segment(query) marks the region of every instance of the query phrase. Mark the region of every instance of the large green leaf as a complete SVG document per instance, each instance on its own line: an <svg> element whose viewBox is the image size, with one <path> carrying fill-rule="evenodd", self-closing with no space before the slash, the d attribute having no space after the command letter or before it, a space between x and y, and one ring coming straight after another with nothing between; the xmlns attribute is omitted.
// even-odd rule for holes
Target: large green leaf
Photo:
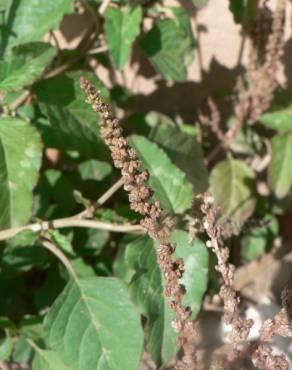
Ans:
<svg viewBox="0 0 292 370"><path fill-rule="evenodd" d="M142 10L140 6L134 7L116 8L112 7L108 8L105 14L105 33L109 49L110 49L115 65L118 69L122 69L128 60L131 54L132 45L134 41L139 34L142 15Z"/></svg>
<svg viewBox="0 0 292 370"><path fill-rule="evenodd" d="M177 350L175 342L176 335L171 326L171 320L175 317L163 293L164 287L164 283L159 266L156 261L155 242L146 236L143 236L128 244L125 251L124 262L127 266L128 270L135 270L130 285L130 292L132 297L144 315L148 318L146 328L146 337L148 350L158 366L163 363L166 363L173 358ZM188 241L188 236L186 232L177 229L171 236L171 241L176 241L177 245L174 258L180 257L184 259L185 265L185 272L182 281L186 288L187 292L184 298L184 304L188 305L192 308L193 314L193 320L197 315L201 305L202 297L206 289L207 284L208 262L208 253L203 243L197 240L189 246Z"/></svg>
<svg viewBox="0 0 292 370"><path fill-rule="evenodd" d="M292 133L286 133L288 134L279 135L275 136L272 140L272 159L270 163L268 180L271 187L275 194L278 198L282 198L287 195L292 185L292 170L291 172L292 164Z"/></svg>
<svg viewBox="0 0 292 370"><path fill-rule="evenodd" d="M39 134L34 127L24 120L13 118L4 117L0 119L0 185L1 189L0 196L0 229L8 228L14 226L25 224L31 216L32 202L32 191L36 183L41 162L42 150L42 146Z"/></svg>
<svg viewBox="0 0 292 370"><path fill-rule="evenodd" d="M2 49L3 51L6 45L11 46L22 44L29 42L40 41L47 31L57 28L65 13L71 13L74 9L74 0L56 0L52 1L42 0L12 0L8 11L5 18L5 25L3 31Z"/></svg>
<svg viewBox="0 0 292 370"><path fill-rule="evenodd" d="M43 113L48 117L50 124L51 132L54 138L55 146L64 150L77 150L82 155L92 158L92 157L105 159L108 152L103 143L99 135L98 116L86 102L84 93L80 87L80 76L86 76L106 98L108 96L108 92L92 73L86 72L73 72L67 74L44 80L34 86L34 91L38 98Z"/></svg>
<svg viewBox="0 0 292 370"><path fill-rule="evenodd" d="M45 327L48 343L52 349L58 353L63 362L73 370L137 370L143 346L143 336L139 316L129 298L127 290L122 282L114 278L88 277L73 280L69 283L53 305L45 320Z"/></svg>
<svg viewBox="0 0 292 370"><path fill-rule="evenodd" d="M237 229L241 227L245 220L253 213L255 206L254 188L255 186L255 176L251 168L248 167L244 162L230 158L229 159L219 162L212 171L210 178L210 188L211 192L215 198L217 204L221 207L224 214L231 218L232 221Z"/></svg>
<svg viewBox="0 0 292 370"><path fill-rule="evenodd" d="M185 17L182 17L180 13L176 19L170 19L160 20L156 22L151 30L147 33L142 41L141 45L144 50L156 69L168 80L183 81L187 80L187 67L192 59L194 43L189 31L189 27L186 27ZM176 12L172 10L175 15Z"/></svg>
<svg viewBox="0 0 292 370"><path fill-rule="evenodd" d="M33 82L39 78L56 53L55 49L44 43L32 43L13 48L4 58L4 60L0 61L0 90L3 91L18 90L33 83Z"/></svg>
<svg viewBox="0 0 292 370"><path fill-rule="evenodd" d="M285 109L273 112L269 112L264 114L260 117L260 122L269 128L276 130L281 132L292 131L292 108L291 106Z"/></svg>
<svg viewBox="0 0 292 370"><path fill-rule="evenodd" d="M71 368L65 365L59 357L57 352L55 351L47 350L43 350L35 346L33 347L36 351L33 362L33 370L71 370Z"/></svg>
<svg viewBox="0 0 292 370"><path fill-rule="evenodd" d="M155 192L155 196L159 199L164 209L171 212L182 213L187 209L191 207L193 195L193 189L191 184L187 179L185 174L177 167L173 164L165 152L154 143L141 136L135 135L131 137L131 143L136 149L144 167L148 169L150 173L150 178L149 183Z"/></svg>
<svg viewBox="0 0 292 370"><path fill-rule="evenodd" d="M165 151L170 158L182 171L186 173L188 180L193 184L195 192L200 192L205 191L208 185L208 173L204 161L203 153L201 147L194 137L182 131L176 126L162 121L154 126L149 135L150 139L158 143Z"/></svg>

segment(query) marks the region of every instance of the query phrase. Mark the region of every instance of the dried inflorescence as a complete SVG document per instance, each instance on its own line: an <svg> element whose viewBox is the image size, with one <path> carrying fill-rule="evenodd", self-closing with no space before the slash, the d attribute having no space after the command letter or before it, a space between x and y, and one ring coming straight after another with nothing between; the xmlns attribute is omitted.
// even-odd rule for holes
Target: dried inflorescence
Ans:
<svg viewBox="0 0 292 370"><path fill-rule="evenodd" d="M175 243L169 243L168 239L170 231L169 219L165 218L159 201L152 201L153 191L147 184L149 173L141 170L141 165L137 157L136 151L129 145L128 139L123 136L123 131L118 120L113 117L107 104L102 101L101 96L87 79L81 77L80 86L85 92L89 102L95 112L99 113L100 117L100 134L109 148L113 159L114 165L121 170L122 177L124 184L124 188L129 194L130 208L139 213L143 216L141 223L146 230L150 237L159 241L159 246L157 249L157 257L158 263L164 275L165 281L165 295L170 299L170 306L175 312L177 317L172 323L173 328L180 334L178 340L183 350L184 354L181 360L177 362L176 368L180 370L190 370L195 369L195 353L193 341L194 332L193 323L190 319L191 313L191 309L182 305L182 299L185 292L185 287L179 283L184 271L184 261L181 259L174 260L173 255L175 248Z"/></svg>
<svg viewBox="0 0 292 370"><path fill-rule="evenodd" d="M283 53L284 45L284 24L286 0L278 0L275 11L272 16L272 21L270 18L269 11L266 6L260 9L259 17L254 28L258 28L261 33L257 32L257 36L253 33L251 37L251 47L249 67L247 71L248 87L246 94L249 101L249 108L247 117L248 123L253 123L258 120L261 114L268 109L273 99L277 84L276 74L279 68L281 58ZM268 37L263 36L263 26L269 31Z"/></svg>
<svg viewBox="0 0 292 370"><path fill-rule="evenodd" d="M252 124L258 120L263 112L269 108L274 97L275 91L278 85L276 76L280 63L284 48L284 25L286 0L277 0L277 6L272 14L265 3L258 10L258 16L250 34L250 45L249 62L247 68L246 81L240 76L237 81L235 88L234 115L235 117L234 123L227 132L223 132L220 126L220 115L216 106L212 100L208 99L208 106L210 112L208 116L200 114L200 119L203 124L208 124L219 140L222 146L229 148L233 141L245 122Z"/></svg>
<svg viewBox="0 0 292 370"><path fill-rule="evenodd" d="M289 370L289 364L283 354L277 355L273 354L271 346L267 342L271 340L275 335L279 335L283 337L292 337L292 289L288 288L284 290L282 297L282 304L283 308L276 314L274 318L266 320L263 324L260 332L260 336L256 348L253 352L251 357L254 365L260 369L266 369L271 370L275 369L284 370Z"/></svg>
<svg viewBox="0 0 292 370"><path fill-rule="evenodd" d="M204 228L209 238L206 244L207 247L212 249L212 251L216 254L218 261L216 268L220 273L223 279L223 285L221 286L219 294L224 304L224 315L223 319L225 323L231 325L232 329L230 339L233 344L236 355L238 350L238 344L246 340L253 324L252 320L243 318L239 314L239 298L233 287L233 284L235 267L228 263L229 253L228 248L222 245L222 237L221 239L222 232L220 224L217 221L218 208L215 206L213 197L208 193L204 193L198 196L198 198L201 202L201 208Z"/></svg>
<svg viewBox="0 0 292 370"><path fill-rule="evenodd" d="M207 112L205 113L202 111L199 112L199 119L202 124L206 126L210 127L211 131L213 132L220 142L224 144L226 140L225 134L220 126L221 122L221 116L217 106L213 99L209 96L206 101L206 108Z"/></svg>
<svg viewBox="0 0 292 370"><path fill-rule="evenodd" d="M217 221L220 211L214 203L213 197L208 193L203 193L197 197L201 204L202 219L204 228L209 238L205 245L209 248L216 254L218 261L216 268L221 274L223 281L219 294L224 304L224 314L223 319L225 323L230 325L232 329L230 340L234 348L234 352L230 364L234 363L239 359L247 356L251 358L255 366L260 369L273 370L288 370L289 365L284 355L274 355L271 347L267 342L271 340L276 334L285 337L292 337L292 326L291 322L292 312L292 289L286 289L282 295L282 309L274 318L266 320L263 324L259 334L259 339L254 343L241 350L238 346L247 340L251 328L253 324L253 320L242 317L239 313L239 306L240 300L233 286L234 275L235 267L228 263L229 251L224 245L222 235L223 231L220 222Z"/></svg>

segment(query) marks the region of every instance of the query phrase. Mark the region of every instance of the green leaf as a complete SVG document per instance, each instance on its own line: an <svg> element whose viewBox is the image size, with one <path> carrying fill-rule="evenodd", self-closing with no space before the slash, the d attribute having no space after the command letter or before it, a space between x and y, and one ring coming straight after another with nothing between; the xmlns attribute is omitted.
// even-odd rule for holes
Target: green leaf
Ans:
<svg viewBox="0 0 292 370"><path fill-rule="evenodd" d="M38 310L42 310L50 307L57 297L63 290L67 282L61 273L61 269L60 264L54 263L46 272L46 277L44 282L41 286L36 292L34 296L34 301Z"/></svg>
<svg viewBox="0 0 292 370"><path fill-rule="evenodd" d="M51 197L53 201L57 203L59 207L68 212L71 212L76 209L76 203L75 199L73 195L74 190L74 186L66 174L54 169L50 169L46 171L45 170L43 180L45 182L40 184L40 190L43 194L42 193L47 203ZM46 203L44 207L48 207L50 205Z"/></svg>
<svg viewBox="0 0 292 370"><path fill-rule="evenodd" d="M43 341L44 335L42 322L43 324L43 316L41 315L34 316L28 315L24 316L18 325L19 329L18 329L21 334L27 338L31 339L35 341Z"/></svg>
<svg viewBox="0 0 292 370"><path fill-rule="evenodd" d="M108 152L99 136L98 116L86 102L84 93L80 87L80 77L84 76L90 79L97 89L101 91L103 96L107 97L108 93L101 82L97 81L95 77L92 73L79 71L66 74L42 81L34 86L34 90L40 103L40 106L44 114L48 117L55 142L55 147L64 150L76 150L82 155L86 157L93 158L106 159Z"/></svg>
<svg viewBox="0 0 292 370"><path fill-rule="evenodd" d="M163 121L153 127L150 133L149 138L159 144L164 150L172 161L176 165L185 173L188 179L193 185L196 193L206 191L208 184L208 173L204 161L203 153L201 147L194 137L182 131L174 125L170 125Z"/></svg>
<svg viewBox="0 0 292 370"><path fill-rule="evenodd" d="M26 339L22 336L20 336L17 340L14 346L13 356L13 360L18 363L26 363L30 361L33 356L33 352L34 352L31 347L28 343Z"/></svg>
<svg viewBox="0 0 292 370"><path fill-rule="evenodd" d="M141 45L152 63L158 72L162 74L164 78L168 80L183 81L187 80L187 67L191 61L193 56L193 40L190 36L185 26L185 22L178 18L174 20L172 19L158 20L153 27L145 36L142 41Z"/></svg>
<svg viewBox="0 0 292 370"><path fill-rule="evenodd" d="M107 244L109 240L110 234L108 231L102 230L80 228L75 230L74 234L73 245L75 241L75 250L77 250L79 255L99 255Z"/></svg>
<svg viewBox="0 0 292 370"><path fill-rule="evenodd" d="M12 0L8 11L5 18L6 18L5 26L3 31L4 35L3 40L2 49L3 51L7 44L9 47L35 41L40 41L45 34L50 30L58 28L59 24L65 13L70 13L74 11L74 0L56 0L52 1L42 0Z"/></svg>
<svg viewBox="0 0 292 370"><path fill-rule="evenodd" d="M7 336L3 339L5 340L0 339L0 361L6 360L9 359L13 349L13 341L11 337Z"/></svg>
<svg viewBox="0 0 292 370"><path fill-rule="evenodd" d="M33 370L71 370L71 368L65 365L61 359L59 357L58 353L55 351L47 350L43 350L38 347L35 345L31 346L34 348L36 352L34 357L33 364Z"/></svg>
<svg viewBox="0 0 292 370"><path fill-rule="evenodd" d="M156 198L159 199L164 209L170 211L177 213L182 213L187 209L191 207L193 195L193 191L191 183L187 179L185 174L178 168L174 165L164 151L155 144L144 137L136 135L131 137L131 143L136 149L144 167L148 169L151 175L149 181L150 186L154 189Z"/></svg>
<svg viewBox="0 0 292 370"><path fill-rule="evenodd" d="M124 262L130 270L134 269L135 273L130 284L130 292L132 297L144 315L148 318L146 326L146 334L147 346L152 357L158 366L171 360L176 353L177 349L175 342L176 335L171 326L171 320L175 317L163 293L164 287L164 283L159 266L156 261L155 242L147 236L143 236L130 243L126 248L125 253ZM187 292L184 298L183 303L190 306L193 311L192 319L196 317L199 311L203 295L207 286L208 262L208 253L203 243L197 240L190 245L188 243L188 236L186 232L179 230L175 230L171 237L171 241L176 241L177 245L174 258L183 258L185 263L185 272L181 283L185 284Z"/></svg>
<svg viewBox="0 0 292 370"><path fill-rule="evenodd" d="M258 0L228 0L230 1L229 8L233 14L234 20L237 23L241 23L246 27L249 29L253 24L254 21L257 14Z"/></svg>
<svg viewBox="0 0 292 370"><path fill-rule="evenodd" d="M240 23L244 13L247 1L248 0L229 0L229 8L230 10L233 14L234 19L236 23Z"/></svg>
<svg viewBox="0 0 292 370"><path fill-rule="evenodd" d="M260 118L260 122L266 126L267 127L276 130L280 132L292 131L292 107L290 107L285 109L276 111L274 112L270 112L263 114Z"/></svg>
<svg viewBox="0 0 292 370"><path fill-rule="evenodd" d="M56 49L51 47L47 44L41 43L33 43L24 45L14 48L4 56L4 60L0 61L0 90L3 91L18 90L31 84L37 80L54 57L56 53Z"/></svg>
<svg viewBox="0 0 292 370"><path fill-rule="evenodd" d="M203 296L207 288L208 276L208 253L204 243L197 238L194 242L190 244L188 235L185 231L179 230L175 230L171 235L170 241L176 242L177 246L174 256L176 258L183 258L185 265L185 271L182 279L181 280L182 284L186 287L187 294L183 298L183 304L192 308L192 318L195 319L200 310Z"/></svg>
<svg viewBox="0 0 292 370"><path fill-rule="evenodd" d="M279 226L276 218L271 215L267 215L263 220L264 224L252 229L248 234L243 236L241 240L241 254L244 259L250 261L260 256L265 252L267 248L272 246L273 239L278 233Z"/></svg>
<svg viewBox="0 0 292 370"><path fill-rule="evenodd" d="M83 181L89 180L93 180L100 181L104 179L106 177L112 172L112 168L110 164L109 163L96 160L87 160L89 161L82 162L79 166L79 172L81 177Z"/></svg>
<svg viewBox="0 0 292 370"><path fill-rule="evenodd" d="M57 230L54 230L49 232L50 237L51 237L53 242L67 255L71 257L75 257L75 253L70 242L69 241L66 237L66 236L62 234Z"/></svg>
<svg viewBox="0 0 292 370"><path fill-rule="evenodd" d="M42 146L39 134L33 126L27 122L23 120L15 118L4 117L0 119L0 185L1 189L0 196L0 229L8 228L25 224L29 219L31 215L32 205L32 191L37 182L38 172L41 164Z"/></svg>
<svg viewBox="0 0 292 370"><path fill-rule="evenodd" d="M0 0L0 11L3 11L4 10L9 6L10 0Z"/></svg>
<svg viewBox="0 0 292 370"><path fill-rule="evenodd" d="M89 277L76 280L70 282L55 302L45 320L45 329L49 345L72 370L137 370L143 346L143 336L139 316L129 298L126 288L122 282L114 278Z"/></svg>
<svg viewBox="0 0 292 370"><path fill-rule="evenodd" d="M42 268L46 267L51 260L51 254L36 242L38 238L37 234L27 230L20 233L10 240L6 242L6 247L3 252L2 257L0 261L0 266L2 274L14 274L26 271L29 271L32 267L38 268Z"/></svg>
<svg viewBox="0 0 292 370"><path fill-rule="evenodd" d="M105 33L109 49L110 49L113 60L117 69L122 69L125 65L131 55L132 45L134 41L139 34L140 30L140 25L142 17L142 10L140 6L128 7L123 8L109 7L105 14Z"/></svg>
<svg viewBox="0 0 292 370"><path fill-rule="evenodd" d="M145 123L150 126L153 130L159 128L160 125L163 125L165 127L170 127L175 126L175 124L171 118L166 115L159 112L154 111L150 111L143 119L147 122ZM138 118L138 122L141 122L141 119Z"/></svg>
<svg viewBox="0 0 292 370"><path fill-rule="evenodd" d="M221 207L224 214L231 218L236 228L240 228L241 226L249 217L253 213L255 206L254 188L255 186L255 176L253 171L243 162L229 158L229 159L219 162L212 171L210 178L210 190L214 197L217 204Z"/></svg>
<svg viewBox="0 0 292 370"><path fill-rule="evenodd" d="M85 262L82 258L78 258L71 261L73 267L75 271L78 276L83 278L87 277L91 277L96 276L95 272L92 266L86 263Z"/></svg>
<svg viewBox="0 0 292 370"><path fill-rule="evenodd" d="M269 166L268 173L268 181L273 191L278 198L282 198L287 195L291 188L292 184L292 173L291 169L292 159L292 133L286 133L288 134L279 135L275 136L272 140L272 159Z"/></svg>
<svg viewBox="0 0 292 370"><path fill-rule="evenodd" d="M171 321L174 317L173 313L170 309L163 293L164 288L164 284L160 269L156 261L156 254L153 240L147 236L143 236L128 245L125 252L127 264L129 269L134 269L135 273L129 287L131 296L143 315L147 317L147 324L145 328L146 332L146 347L155 363L159 366L163 363L166 363L174 357L178 349L175 343L176 334L171 326Z"/></svg>

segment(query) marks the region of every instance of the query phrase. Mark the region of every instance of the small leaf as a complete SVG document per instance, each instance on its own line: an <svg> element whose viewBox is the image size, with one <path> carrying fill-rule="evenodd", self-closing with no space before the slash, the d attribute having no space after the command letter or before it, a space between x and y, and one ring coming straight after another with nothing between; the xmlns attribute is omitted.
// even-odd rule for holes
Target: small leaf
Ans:
<svg viewBox="0 0 292 370"><path fill-rule="evenodd" d="M91 206L89 205L91 204L89 200L84 197L83 196L81 192L77 190L74 190L73 193L72 192L74 198L77 203L83 205L85 209L86 208Z"/></svg>
<svg viewBox="0 0 292 370"><path fill-rule="evenodd" d="M233 14L234 20L237 23L241 23L246 27L249 29L252 25L254 21L257 14L258 0L229 0L230 2L229 8Z"/></svg>
<svg viewBox="0 0 292 370"><path fill-rule="evenodd" d="M39 245L37 240L38 238L37 234L33 233L32 231L26 230L17 235L13 238L6 242L6 246L3 252L2 257L0 263L0 268L3 275L7 275L16 274L21 272L28 271L33 267L38 268L42 268L46 267L51 260L51 254L41 246Z"/></svg>
<svg viewBox="0 0 292 370"><path fill-rule="evenodd" d="M187 179L185 174L178 168L174 165L164 151L155 144L144 137L136 135L131 137L131 143L135 148L137 150L139 159L141 159L144 167L149 170L151 176L150 177L149 183L155 192L155 196L160 200L162 205L165 210L178 213L182 213L191 206L193 195L193 191L191 183Z"/></svg>
<svg viewBox="0 0 292 370"><path fill-rule="evenodd" d="M192 308L192 319L195 319L200 310L203 296L207 288L208 274L208 253L204 244L198 238L190 245L188 235L185 231L179 230L175 230L171 235L170 241L175 241L177 246L174 254L174 258L183 258L185 271L181 283L185 286L187 293L183 298L183 304Z"/></svg>
<svg viewBox="0 0 292 370"><path fill-rule="evenodd" d="M3 51L7 44L9 47L35 41L40 41L45 34L49 30L57 28L65 13L70 13L74 11L74 0L56 0L52 1L42 0L11 0L8 12L7 10L5 26L3 31L4 35L2 49Z"/></svg>
<svg viewBox="0 0 292 370"><path fill-rule="evenodd" d="M241 240L241 254L244 259L250 261L260 256L265 252L267 248L272 246L273 239L277 235L279 226L276 218L270 215L265 217L263 221L267 223L252 229L248 234L243 236Z"/></svg>
<svg viewBox="0 0 292 370"><path fill-rule="evenodd" d="M3 91L18 90L31 84L39 78L44 71L46 67L52 60L56 54L56 50L48 45L43 43L33 43L24 45L14 48L4 56L4 59L0 63L0 90Z"/></svg>
<svg viewBox="0 0 292 370"><path fill-rule="evenodd" d="M292 131L292 107L289 107L289 108L273 112L269 112L264 114L260 117L260 122L269 128L276 130L280 132Z"/></svg>
<svg viewBox="0 0 292 370"><path fill-rule="evenodd" d="M269 184L277 197L282 198L287 195L291 188L292 184L292 173L291 169L292 159L292 133L289 133L281 135L276 135L272 140L272 159L268 171L268 180Z"/></svg>
<svg viewBox="0 0 292 370"><path fill-rule="evenodd" d="M193 54L193 40L190 36L185 27L185 23L180 23L180 20L166 19L164 20L157 20L152 29L147 33L142 41L141 45L144 50L158 72L162 74L164 78L168 80L183 81L187 80L187 65L191 62Z"/></svg>
<svg viewBox="0 0 292 370"><path fill-rule="evenodd" d="M77 250L79 255L83 256L84 255L99 255L107 244L109 240L110 233L104 230L88 229L81 229L75 230L74 234L74 238L72 242L74 246L75 241L75 250Z"/></svg>
<svg viewBox="0 0 292 370"><path fill-rule="evenodd" d="M134 41L139 34L140 30L140 25L142 17L142 10L140 6L130 7L121 8L109 7L105 14L105 33L109 49L110 49L113 60L117 69L122 69L128 60L131 54L132 45Z"/></svg>
<svg viewBox="0 0 292 370"><path fill-rule="evenodd" d="M243 16L245 9L247 1L248 0L229 0L229 8L233 14L234 19L236 23L239 23L241 20Z"/></svg>
<svg viewBox="0 0 292 370"><path fill-rule="evenodd" d="M217 203L222 209L226 216L231 218L236 228L240 228L241 226L253 212L255 207L254 188L255 184L254 179L255 176L252 170L243 162L229 158L229 159L219 162L212 171L210 178L210 189Z"/></svg>
<svg viewBox="0 0 292 370"><path fill-rule="evenodd" d="M30 219L32 208L32 191L36 183L41 162L42 150L42 146L39 134L33 126L27 122L23 120L15 118L4 117L0 119L0 185L1 189L0 196L0 229L3 229L24 224Z"/></svg>
<svg viewBox="0 0 292 370"><path fill-rule="evenodd" d="M69 366L70 370L78 370L82 369L91 370L136 370L142 353L143 341L143 335L139 316L129 298L127 290L123 283L114 278L89 277L71 281L54 303L45 320L45 329L50 347L59 354L60 359Z"/></svg>
<svg viewBox="0 0 292 370"><path fill-rule="evenodd" d="M71 257L75 257L75 253L70 242L68 240L65 235L61 234L58 230L52 230L54 231L49 231L49 234L52 239L53 242L67 255Z"/></svg>
<svg viewBox="0 0 292 370"><path fill-rule="evenodd" d="M29 362L32 358L33 356L33 352L34 352L30 345L28 343L26 339L22 336L20 336L17 340L14 346L13 356L13 360L18 363L25 363Z"/></svg>
<svg viewBox="0 0 292 370"><path fill-rule="evenodd" d="M0 361L4 361L9 359L10 355L12 354L13 348L13 341L11 337L7 336L2 340L0 337Z"/></svg>
<svg viewBox="0 0 292 370"><path fill-rule="evenodd" d="M84 262L85 261L81 258L78 258L71 261L73 267L77 275L81 278L92 277L96 276L95 272L92 266Z"/></svg>
<svg viewBox="0 0 292 370"><path fill-rule="evenodd" d="M43 340L44 333L43 332L43 324L42 326L43 320L43 316L41 315L34 316L26 315L27 316L23 317L18 326L19 326L19 330L21 334L25 336L25 337L36 341Z"/></svg>
<svg viewBox="0 0 292 370"><path fill-rule="evenodd" d="M130 292L133 299L140 309L142 314L147 317L146 332L147 347L152 357L158 366L167 362L175 356L177 349L175 342L176 335L171 326L171 320L175 317L169 307L169 303L163 294L164 288L164 281L162 277L161 272L156 260L155 243L147 236L143 236L128 244L126 248L123 264L127 264L129 270L135 271L130 284ZM202 298L207 286L208 264L208 253L203 243L197 240L189 246L188 241L188 236L186 232L181 230L175 230L171 236L171 240L177 242L177 247L175 253L174 258L183 258L185 263L185 272L182 281L186 288L187 293L184 297L184 304L189 305L193 311L192 318L195 319L201 306Z"/></svg>
<svg viewBox="0 0 292 370"><path fill-rule="evenodd" d="M79 165L79 172L81 177L83 181L89 180L93 180L100 181L104 179L106 177L112 172L112 168L110 164L109 163L96 160L90 160L80 163Z"/></svg>
<svg viewBox="0 0 292 370"><path fill-rule="evenodd" d="M76 150L82 155L89 158L107 159L107 155L108 151L105 147L99 135L98 116L92 109L88 103L86 103L84 94L80 87L80 76L86 76L101 91L103 96L107 97L108 93L104 86L95 77L92 73L78 71L44 80L36 84L33 89L39 101L41 109L46 116L48 117L52 135L54 136L54 147L64 150Z"/></svg>
<svg viewBox="0 0 292 370"><path fill-rule="evenodd" d="M46 270L46 277L44 282L36 292L34 296L34 301L38 310L43 310L49 308L64 288L67 282L63 276L61 272L60 264L54 263L50 268Z"/></svg>

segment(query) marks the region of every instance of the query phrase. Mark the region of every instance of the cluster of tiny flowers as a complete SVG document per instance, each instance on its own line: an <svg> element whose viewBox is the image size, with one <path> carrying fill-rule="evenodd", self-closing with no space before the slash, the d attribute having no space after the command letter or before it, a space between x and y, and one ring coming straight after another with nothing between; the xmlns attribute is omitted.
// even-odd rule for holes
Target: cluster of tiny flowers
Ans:
<svg viewBox="0 0 292 370"><path fill-rule="evenodd" d="M265 2L263 6L258 9L258 16L250 33L250 45L249 62L247 68L247 77L248 85L246 86L242 77L238 78L235 88L234 114L235 118L234 123L225 134L220 127L220 114L214 102L210 99L207 100L209 114L205 115L201 113L199 118L202 123L209 126L218 139L224 147L230 147L233 141L245 122L252 124L258 120L263 112L269 108L274 96L275 91L278 86L276 76L280 63L284 48L284 25L286 0L278 0L274 14L270 11Z"/></svg>
<svg viewBox="0 0 292 370"><path fill-rule="evenodd" d="M252 34L253 45L250 56L250 61L248 71L248 79L249 81L248 96L250 103L248 119L249 123L257 121L262 113L269 108L274 96L275 91L277 87L276 73L279 68L280 60L282 56L284 47L284 24L286 0L278 0L276 8L271 18L269 11L266 6L262 9L255 28L260 28L260 33ZM263 34L266 29L269 33ZM264 46L266 50L262 50Z"/></svg>
<svg viewBox="0 0 292 370"><path fill-rule="evenodd" d="M267 2L264 2L262 6L259 7L257 11L257 15L255 20L250 31L250 35L251 43L249 53L249 58L248 71L250 70L252 71L260 65L264 63L266 59L266 51L268 39L272 31L273 14L270 8L268 7Z"/></svg>
<svg viewBox="0 0 292 370"><path fill-rule="evenodd" d="M247 339L250 329L253 324L252 320L240 317L239 312L239 298L234 290L233 285L235 267L228 263L229 253L229 249L221 245L221 236L222 232L221 227L216 221L219 210L215 206L213 197L208 193L204 193L198 196L198 198L201 202L201 208L203 220L203 226L209 238L205 245L212 250L216 254L218 262L216 268L220 273L223 279L223 284L220 289L220 296L224 304L224 315L223 319L225 323L231 325L232 329L230 339L234 347L236 356L238 353L238 345Z"/></svg>
<svg viewBox="0 0 292 370"><path fill-rule="evenodd" d="M184 261L181 259L173 260L173 254L175 250L175 243L170 243L167 241L170 231L170 225L163 218L161 205L159 201L152 201L153 190L146 185L149 177L149 172L141 170L141 164L137 157L136 151L129 145L128 139L123 136L123 131L118 120L113 117L108 105L103 102L100 95L87 79L81 78L80 82L81 88L85 91L88 101L92 106L93 110L100 115L100 134L103 139L110 150L115 167L121 170L122 177L124 184L124 188L129 194L130 208L142 215L141 225L145 228L150 237L160 242L159 247L157 249L157 257L158 263L164 275L165 281L165 295L169 298L170 306L175 312L177 317L172 323L172 327L180 334L178 340L183 350L184 356L176 363L176 368L180 370L191 370L195 368L195 353L193 341L193 323L189 319L192 313L190 308L183 305L182 300L185 290L184 286L180 284L180 280L184 272Z"/></svg>
<svg viewBox="0 0 292 370"><path fill-rule="evenodd" d="M286 288L282 294L282 304L283 308L271 319L267 319L263 324L260 331L260 337L258 341L259 345L255 348L257 349L252 353L252 360L254 365L260 369L283 370L288 370L290 365L283 354L277 355L273 354L271 346L267 342L271 340L276 334L283 337L292 337L292 325L291 321L292 313L292 288Z"/></svg>
<svg viewBox="0 0 292 370"><path fill-rule="evenodd" d="M258 369L273 370L288 370L289 365L284 355L276 355L272 353L272 348L267 342L271 340L276 334L285 337L292 337L292 326L291 322L292 312L292 288L286 288L282 295L282 308L274 318L266 320L261 327L258 341L254 344L249 345L243 350L239 350L239 344L245 342L253 325L253 320L244 318L239 315L239 298L233 287L234 273L235 269L234 266L228 263L229 254L229 250L222 245L222 229L220 224L216 222L217 216L220 210L215 206L213 197L208 193L203 193L197 197L201 204L201 208L204 228L209 238L205 245L209 248L216 254L218 261L216 268L220 273L223 279L223 284L220 289L220 296L224 304L224 318L225 323L231 325L232 330L230 339L234 348L234 353L230 359L231 363L235 363L237 359L243 358L248 354L251 358L253 363Z"/></svg>
<svg viewBox="0 0 292 370"><path fill-rule="evenodd" d="M225 134L221 128L220 123L221 125L221 116L218 108L214 100L210 97L208 97L204 108L206 108L206 114L202 111L199 112L199 119L202 124L206 126L208 126L218 139L218 140L224 144L226 140Z"/></svg>

